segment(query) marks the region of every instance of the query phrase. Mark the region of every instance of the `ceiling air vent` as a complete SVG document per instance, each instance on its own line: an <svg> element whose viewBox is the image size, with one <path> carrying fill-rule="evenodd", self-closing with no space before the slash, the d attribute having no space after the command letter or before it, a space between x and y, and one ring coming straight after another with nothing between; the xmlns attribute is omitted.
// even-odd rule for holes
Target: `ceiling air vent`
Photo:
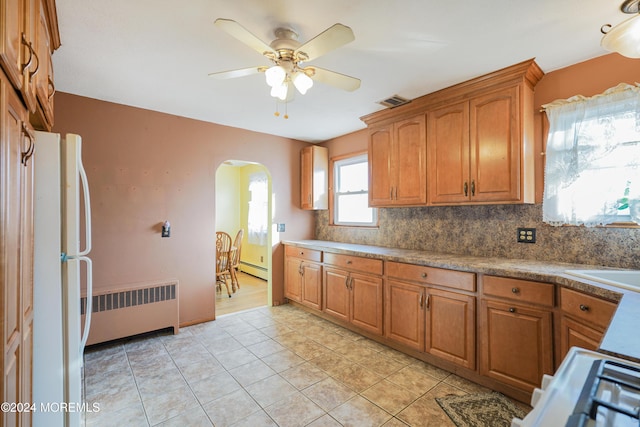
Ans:
<svg viewBox="0 0 640 427"><path fill-rule="evenodd" d="M411 100L402 97L396 94L388 98L378 102L380 104L388 108L394 108L407 103L411 102Z"/></svg>

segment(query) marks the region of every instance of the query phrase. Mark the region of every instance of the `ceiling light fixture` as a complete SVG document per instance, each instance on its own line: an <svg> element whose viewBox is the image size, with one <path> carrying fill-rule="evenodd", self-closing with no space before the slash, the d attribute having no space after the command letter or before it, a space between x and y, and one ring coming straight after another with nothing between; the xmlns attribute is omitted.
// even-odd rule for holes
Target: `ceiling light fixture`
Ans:
<svg viewBox="0 0 640 427"><path fill-rule="evenodd" d="M303 44L297 41L298 36L295 31L285 28L277 28L274 32L276 38L268 45L236 22L228 19L218 18L214 24L271 61L273 65L269 66L255 66L241 69L212 73L208 75L221 79L242 77L264 72L266 81L271 88L270 95L276 99L276 110L275 115L279 117L278 102L285 103L285 118L287 118L286 109L287 102L292 101L296 90L303 95L313 86L315 80L348 91L354 91L360 87L360 80L343 74L311 65L304 67L301 63L313 60L356 39L353 32L348 26L337 23Z"/></svg>
<svg viewBox="0 0 640 427"><path fill-rule="evenodd" d="M636 15L614 26L607 24L601 27L601 31L604 35L601 41L601 46L609 51L616 52L624 56L631 58L640 58L640 0L626 0L621 6L622 12Z"/></svg>

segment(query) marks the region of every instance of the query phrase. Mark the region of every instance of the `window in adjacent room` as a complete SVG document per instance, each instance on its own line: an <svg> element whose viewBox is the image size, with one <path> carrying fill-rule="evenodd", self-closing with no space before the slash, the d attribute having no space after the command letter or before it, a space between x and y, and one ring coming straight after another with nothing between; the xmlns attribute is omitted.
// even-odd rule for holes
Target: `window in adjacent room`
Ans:
<svg viewBox="0 0 640 427"><path fill-rule="evenodd" d="M249 178L249 189L250 199L248 209L248 243L263 246L267 243L268 224L267 220L269 216L264 213L268 211L268 179L266 173L261 172L251 174Z"/></svg>
<svg viewBox="0 0 640 427"><path fill-rule="evenodd" d="M543 106L549 119L549 133L546 152L545 181L543 204L543 220L552 225L579 225L592 226L630 222L640 225L640 85L621 84L601 94L588 98L578 96Z"/></svg>
<svg viewBox="0 0 640 427"><path fill-rule="evenodd" d="M334 225L357 226L377 226L377 209L368 207L368 159L366 153L332 160L333 166L333 186L332 221Z"/></svg>

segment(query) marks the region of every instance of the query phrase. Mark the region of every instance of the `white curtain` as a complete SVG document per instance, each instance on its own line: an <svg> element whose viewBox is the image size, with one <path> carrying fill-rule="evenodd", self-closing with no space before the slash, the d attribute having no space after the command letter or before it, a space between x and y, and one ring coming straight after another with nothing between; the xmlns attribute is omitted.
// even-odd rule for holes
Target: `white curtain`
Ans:
<svg viewBox="0 0 640 427"><path fill-rule="evenodd" d="M268 223L268 182L266 174L262 172L251 174L249 178L249 190L250 198L248 210L248 243L256 245L266 245L267 241Z"/></svg>
<svg viewBox="0 0 640 427"><path fill-rule="evenodd" d="M640 222L640 85L621 84L599 95L588 98L580 96L554 102L543 106L549 119L550 126L546 152L545 181L543 204L543 221L553 225L562 225L566 224L592 226L624 221Z"/></svg>

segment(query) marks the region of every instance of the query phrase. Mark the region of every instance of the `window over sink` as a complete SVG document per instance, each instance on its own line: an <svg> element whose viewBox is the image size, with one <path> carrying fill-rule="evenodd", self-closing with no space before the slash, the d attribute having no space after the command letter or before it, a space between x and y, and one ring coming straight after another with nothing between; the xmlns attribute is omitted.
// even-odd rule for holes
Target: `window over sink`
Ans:
<svg viewBox="0 0 640 427"><path fill-rule="evenodd" d="M546 152L545 183L543 202L543 221L553 225L577 225L594 226L618 223L630 223L640 224L640 85L621 84L598 95L589 98L578 96L544 105L550 126Z"/></svg>
<svg viewBox="0 0 640 427"><path fill-rule="evenodd" d="M355 226L363 226L368 227L377 226L377 209L369 207L368 202L369 181L368 176L368 158L366 153L337 158L331 160L332 165L333 197L331 209L331 221L332 225Z"/></svg>

